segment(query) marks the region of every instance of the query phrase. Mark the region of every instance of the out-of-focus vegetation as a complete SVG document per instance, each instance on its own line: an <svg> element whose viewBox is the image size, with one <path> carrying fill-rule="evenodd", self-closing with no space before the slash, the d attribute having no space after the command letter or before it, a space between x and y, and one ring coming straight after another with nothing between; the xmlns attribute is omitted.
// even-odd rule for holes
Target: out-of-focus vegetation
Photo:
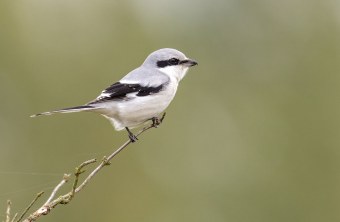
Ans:
<svg viewBox="0 0 340 222"><path fill-rule="evenodd" d="M116 158L69 206L55 210L45 221L163 221L186 221L298 222L340 221L340 106L339 102L340 86L340 5L335 1L294 1L245 0L203 1L128 1L2 0L0 4L0 205L0 216L4 217L6 200L11 199L14 203L12 211L21 211L38 191L49 191L61 178L63 172L69 172L82 161L94 157L101 158L127 139L126 132L115 132L105 118L88 113L61 115L31 119L31 114L52 109L82 104L96 97L103 88L114 82L141 63L151 51L165 47L177 48L198 61L199 65L191 70L181 84L176 98L167 111L167 117L161 128L150 131Z"/></svg>

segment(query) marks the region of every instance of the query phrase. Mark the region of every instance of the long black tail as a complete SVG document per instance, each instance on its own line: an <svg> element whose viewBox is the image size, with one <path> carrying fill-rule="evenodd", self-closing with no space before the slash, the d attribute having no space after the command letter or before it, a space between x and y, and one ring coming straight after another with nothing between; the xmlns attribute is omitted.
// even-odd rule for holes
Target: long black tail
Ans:
<svg viewBox="0 0 340 222"><path fill-rule="evenodd" d="M30 116L31 117L35 117L45 115L50 115L58 113L71 113L75 112L88 111L97 109L99 108L88 105L81 105L83 106L79 106L67 108L45 112L37 114Z"/></svg>

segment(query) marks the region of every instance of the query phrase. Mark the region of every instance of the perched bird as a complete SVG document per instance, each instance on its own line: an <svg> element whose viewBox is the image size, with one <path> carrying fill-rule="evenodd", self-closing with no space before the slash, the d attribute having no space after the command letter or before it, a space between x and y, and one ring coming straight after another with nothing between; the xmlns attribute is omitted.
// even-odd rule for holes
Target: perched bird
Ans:
<svg viewBox="0 0 340 222"><path fill-rule="evenodd" d="M198 64L196 61L188 58L181 52L177 50L169 48L164 48L153 52L147 57L142 65L130 72L119 81L113 84L101 92L101 94L94 100L84 105L67 108L36 114L30 117L34 117L44 115L49 115L57 113L68 113L85 111L99 113L108 119L112 124L116 130L126 129L131 141L134 142L138 139L129 129L137 126L149 120L155 120L168 106L174 97L179 83L186 74L189 68Z"/></svg>

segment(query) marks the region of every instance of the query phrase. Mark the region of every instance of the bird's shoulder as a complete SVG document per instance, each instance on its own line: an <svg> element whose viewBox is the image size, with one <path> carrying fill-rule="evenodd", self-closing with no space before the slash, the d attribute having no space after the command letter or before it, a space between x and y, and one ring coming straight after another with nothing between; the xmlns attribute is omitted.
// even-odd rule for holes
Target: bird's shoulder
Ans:
<svg viewBox="0 0 340 222"><path fill-rule="evenodd" d="M135 69L129 73L120 80L120 82L127 83L132 83L139 84L143 86L158 86L168 82L170 80L169 76L155 68L150 68L142 66Z"/></svg>
<svg viewBox="0 0 340 222"><path fill-rule="evenodd" d="M94 100L87 104L93 104L105 102L110 101L125 100L129 100L138 97L151 95L160 92L167 85L170 80L168 76L161 72L157 70L152 70L137 68L129 73L123 78L118 82L111 85L102 91L100 95Z"/></svg>

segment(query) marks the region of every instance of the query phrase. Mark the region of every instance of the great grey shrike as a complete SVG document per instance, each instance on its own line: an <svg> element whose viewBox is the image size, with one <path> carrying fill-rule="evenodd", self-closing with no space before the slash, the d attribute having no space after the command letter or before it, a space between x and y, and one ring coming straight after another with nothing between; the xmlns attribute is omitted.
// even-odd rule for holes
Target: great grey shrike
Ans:
<svg viewBox="0 0 340 222"><path fill-rule="evenodd" d="M94 100L84 105L61 109L37 114L30 117L34 117L44 115L49 115L57 113L68 113L86 111L98 113L107 118L112 124L116 130L126 129L131 141L134 142L138 139L129 129L137 126L149 120L155 120L168 106L174 97L179 83L186 74L189 68L198 64L197 62L187 57L181 52L175 49L168 48L164 48L153 52L147 57L142 65L130 72L119 81L113 84L101 92L101 94Z"/></svg>

